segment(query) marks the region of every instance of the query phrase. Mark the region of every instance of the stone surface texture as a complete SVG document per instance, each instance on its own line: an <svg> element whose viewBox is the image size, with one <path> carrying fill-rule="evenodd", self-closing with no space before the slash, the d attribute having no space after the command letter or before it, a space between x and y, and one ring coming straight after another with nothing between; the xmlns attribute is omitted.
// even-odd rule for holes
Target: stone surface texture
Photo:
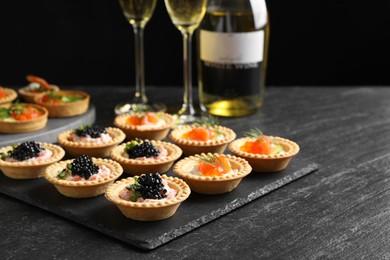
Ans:
<svg viewBox="0 0 390 260"><path fill-rule="evenodd" d="M390 133L390 87L268 87L264 108L253 115L241 118L222 119L221 123L240 133L252 127L260 127L264 133L280 136L296 141L301 147L300 156L321 165L319 170L285 186L151 251L143 251L111 237L5 195L0 195L1 231L0 247L3 259L24 259L28 258L51 259L115 259L119 258L140 259L230 259L241 257L248 259L354 259L358 258L377 259L390 259L390 253ZM114 104L121 102L127 96L131 96L129 88L107 88L78 88L90 92L96 108L97 123L112 125ZM149 87L147 91L151 100L163 100L169 106L176 105L182 94L177 88L157 88Z"/></svg>

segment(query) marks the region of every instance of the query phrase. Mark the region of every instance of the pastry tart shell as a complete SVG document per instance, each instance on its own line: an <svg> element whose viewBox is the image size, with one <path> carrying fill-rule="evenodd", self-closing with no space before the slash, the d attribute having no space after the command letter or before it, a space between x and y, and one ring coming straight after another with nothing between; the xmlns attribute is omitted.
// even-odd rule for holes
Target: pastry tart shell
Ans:
<svg viewBox="0 0 390 260"><path fill-rule="evenodd" d="M58 143L65 149L67 153L74 157L77 157L81 155L87 155L98 158L104 157L108 157L112 149L119 144L125 139L125 134L121 130L117 128L107 127L106 130L109 136L113 139L109 142L102 143L98 143L91 141L85 141L81 142L69 141L70 138L75 134L75 130L71 130L60 133L57 138Z"/></svg>
<svg viewBox="0 0 390 260"><path fill-rule="evenodd" d="M48 113L47 109L41 106L34 104L25 104L27 105L35 108L43 113L42 115L36 118L30 120L18 121L10 121L0 120L0 133L10 134L21 133L31 132L39 130L45 128L48 120ZM7 106L7 107L11 104L5 106Z"/></svg>
<svg viewBox="0 0 390 260"><path fill-rule="evenodd" d="M183 134L199 126L191 125L185 125L170 132L169 138L182 149L184 154L188 156L197 154L206 153L217 153L221 154L225 151L228 144L233 141L236 137L235 132L231 129L226 127L220 126L215 127L217 130L224 135L224 138L220 140L211 140L206 142L204 141L191 140L183 138Z"/></svg>
<svg viewBox="0 0 390 260"><path fill-rule="evenodd" d="M114 120L114 125L122 130L126 135L126 139L131 140L137 138L145 140L145 139L152 140L161 140L165 138L168 134L171 128L174 124L174 118L170 114L164 113L156 113L165 120L165 124L161 126L149 126L151 127L143 126L139 126L128 124L126 121L129 116L133 116L135 114L126 114L118 115ZM142 116L142 113L138 113L138 115Z"/></svg>
<svg viewBox="0 0 390 260"><path fill-rule="evenodd" d="M90 99L90 95L84 92L80 91L65 90L61 90L54 93L61 95L79 95L85 97L81 100L78 100L73 102L69 102L57 104L52 104L42 101L42 98L48 93L42 93L34 98L34 102L44 107L48 110L50 118L55 118L70 117L79 115L84 114L88 110Z"/></svg>
<svg viewBox="0 0 390 260"><path fill-rule="evenodd" d="M240 148L245 142L250 141L254 141L254 138L241 138L236 140L229 145L229 150L235 155L246 159L252 167L255 172L278 172L284 170L288 165L293 156L299 153L300 148L298 144L290 140L279 137L272 137L271 137L275 143L281 145L283 148L284 153L277 155L266 155L250 153L240 150Z"/></svg>
<svg viewBox="0 0 390 260"><path fill-rule="evenodd" d="M118 207L122 214L128 218L140 221L156 221L166 219L174 215L181 203L189 197L191 191L188 185L182 179L162 175L161 177L166 180L169 186L178 192L174 198L145 202L134 202L125 200L119 197L120 192L129 185L134 183L134 178L132 177L120 180L109 186L105 194L107 199Z"/></svg>
<svg viewBox="0 0 390 260"><path fill-rule="evenodd" d="M16 162L8 162L0 159L0 169L4 174L6 176L13 179L32 179L41 177L46 169L51 165L61 160L65 156L65 151L59 146L53 144L43 143L38 143L43 147L50 150L52 152L52 156L46 160L38 161L34 161L22 162L24 161ZM0 153L5 153L8 151L12 150L12 146L8 146L0 149Z"/></svg>
<svg viewBox="0 0 390 260"><path fill-rule="evenodd" d="M17 94L15 90L8 88L3 88L3 89L6 94L6 96L2 98L0 98L0 104L3 104L10 103L16 99L17 98Z"/></svg>
<svg viewBox="0 0 390 260"><path fill-rule="evenodd" d="M235 156L229 155L225 155L230 163L233 170L237 170L237 173L230 173L220 176L205 176L197 175L190 173L191 169L198 161L201 156L205 156L207 154L199 154L201 155L196 155L185 158L176 163L173 169L174 173L184 180L190 187L192 191L202 194L213 195L218 194L222 194L230 192L236 188L244 177L251 173L252 169L248 162L244 159ZM208 156L213 155L217 156L221 154L213 154L209 153Z"/></svg>
<svg viewBox="0 0 390 260"><path fill-rule="evenodd" d="M57 178L58 173L64 169L65 169L67 164L73 162L73 158L72 160L61 161L50 166L45 170L44 176L47 181L53 184L58 191L63 195L67 197L74 198L88 198L97 196L103 194L107 189L110 184L111 184L122 174L123 170L121 166L117 163L113 161L108 159L92 158L93 162L99 166L104 165L111 170L109 175L99 179L90 181L88 180L82 181L78 181L64 180Z"/></svg>
<svg viewBox="0 0 390 260"><path fill-rule="evenodd" d="M51 90L44 92L39 92L35 93L28 91L28 86L21 88L18 91L19 95L22 97L25 102L34 103L34 98L42 93L46 93ZM60 89L59 88L57 85L50 85L51 89L56 91Z"/></svg>
<svg viewBox="0 0 390 260"><path fill-rule="evenodd" d="M149 173L153 173L157 172L160 173L164 173L168 171L176 160L179 159L182 154L182 150L177 146L171 143L161 141L157 141L151 140L150 142L155 146L161 146L167 149L168 153L167 157L159 159L143 160L139 160L135 159L127 158L123 156L124 150L126 146L126 143L120 145L112 149L111 154L111 158L119 163L123 168L125 173L132 175L139 175ZM149 141L148 139L144 141Z"/></svg>

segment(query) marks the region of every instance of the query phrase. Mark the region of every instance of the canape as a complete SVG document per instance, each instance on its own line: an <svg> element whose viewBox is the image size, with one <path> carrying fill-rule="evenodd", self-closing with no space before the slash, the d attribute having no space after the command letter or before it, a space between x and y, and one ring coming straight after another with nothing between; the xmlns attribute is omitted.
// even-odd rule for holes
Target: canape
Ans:
<svg viewBox="0 0 390 260"><path fill-rule="evenodd" d="M246 160L235 156L213 153L203 154L191 156L185 158L176 163L173 169L174 173L184 180L190 187L192 191L199 193L212 195L217 194L221 194L230 192L236 188L244 177L251 173L252 168Z"/></svg>
<svg viewBox="0 0 390 260"><path fill-rule="evenodd" d="M90 100L90 96L86 92L69 90L62 90L58 91L51 91L48 93L44 93L37 95L34 99L35 103L39 104L47 109L49 113L49 117L55 118L70 117L80 115L85 113L88 109Z"/></svg>
<svg viewBox="0 0 390 260"><path fill-rule="evenodd" d="M15 179L32 179L41 177L45 170L48 166L61 160L65 154L65 151L60 147L53 144L43 143L32 141L24 142L17 145L4 147L0 149L0 169L7 177Z"/></svg>
<svg viewBox="0 0 390 260"><path fill-rule="evenodd" d="M170 139L182 149L184 154L188 156L191 155L203 153L223 153L225 150L228 144L236 138L236 134L232 129L225 127L217 125L195 124L190 125L185 125L179 128L172 130L169 136Z"/></svg>
<svg viewBox="0 0 390 260"><path fill-rule="evenodd" d="M174 125L174 121L173 117L169 114L165 113L160 113L148 112L146 113L124 114L116 116L114 121L114 125L121 129L125 133L128 140L136 138L154 140L162 140L168 135L170 128Z"/></svg>
<svg viewBox="0 0 390 260"><path fill-rule="evenodd" d="M5 133L9 134L30 132L39 130L45 127L47 123L48 117L48 112L45 108L35 104L19 103L14 103L10 104L0 105L0 133Z"/></svg>
<svg viewBox="0 0 390 260"><path fill-rule="evenodd" d="M247 133L247 137L241 138L236 140L229 145L229 150L235 155L246 159L252 167L255 172L278 172L284 170L288 165L292 157L299 153L300 148L298 144L290 140L279 137L269 136L264 135L259 129L253 129Z"/></svg>
<svg viewBox="0 0 390 260"><path fill-rule="evenodd" d="M7 88L0 86L0 104L3 104L10 103L16 99L17 98L17 94L15 90L8 88Z"/></svg>
<svg viewBox="0 0 390 260"><path fill-rule="evenodd" d="M151 173L138 176L130 177L116 182L108 187L105 195L107 199L117 206L125 217L141 221L154 221L166 219L174 215L181 203L189 197L191 191L187 184L178 178L170 177L156 173Z"/></svg>
<svg viewBox="0 0 390 260"><path fill-rule="evenodd" d="M77 129L65 131L59 134L57 138L58 143L68 152L71 156L76 157L84 154L99 158L104 157L108 157L112 149L119 144L125 139L125 134L120 129L112 127L108 127L104 128L97 125L87 125L85 126L81 126Z"/></svg>
<svg viewBox="0 0 390 260"><path fill-rule="evenodd" d="M55 85L50 84L44 79L43 78L32 75L28 75L26 78L29 83L28 85L24 87L19 89L18 92L25 102L28 102L33 103L34 101L35 96L36 96L42 93L48 92L52 90L59 90L59 87Z"/></svg>
<svg viewBox="0 0 390 260"><path fill-rule="evenodd" d="M171 168L175 160L177 160L182 154L182 150L177 146L171 143L152 140L146 140L135 139L120 145L112 149L111 154L111 158L119 163L124 168L124 172L130 175L138 175L153 172L165 173Z"/></svg>
<svg viewBox="0 0 390 260"><path fill-rule="evenodd" d="M88 198L97 196L103 194L106 190L108 186L112 183L122 174L123 170L121 166L114 161L108 159L92 158L89 156L83 155L71 160L61 161L50 166L45 171L44 176L47 181L53 184L58 191L64 196L72 198Z"/></svg>

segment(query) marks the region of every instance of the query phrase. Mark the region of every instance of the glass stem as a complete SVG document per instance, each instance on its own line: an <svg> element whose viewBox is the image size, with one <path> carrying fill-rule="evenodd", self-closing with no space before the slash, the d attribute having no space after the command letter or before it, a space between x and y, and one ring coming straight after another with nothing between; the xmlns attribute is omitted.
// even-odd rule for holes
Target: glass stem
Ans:
<svg viewBox="0 0 390 260"><path fill-rule="evenodd" d="M183 72L184 78L184 86L183 105L179 113L181 115L195 115L195 110L193 106L192 83L192 32L186 31L182 31L183 39L183 62L184 74Z"/></svg>
<svg viewBox="0 0 390 260"><path fill-rule="evenodd" d="M145 87L144 66L144 44L143 39L144 29L142 26L138 25L134 25L134 30L135 52L135 92L134 103L139 104L146 104L148 101L145 91Z"/></svg>

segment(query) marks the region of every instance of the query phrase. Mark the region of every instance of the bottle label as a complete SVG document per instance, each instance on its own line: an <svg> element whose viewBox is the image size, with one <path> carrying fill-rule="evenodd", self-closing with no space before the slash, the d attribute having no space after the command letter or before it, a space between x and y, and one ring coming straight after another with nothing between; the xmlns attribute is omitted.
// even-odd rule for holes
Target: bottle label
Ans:
<svg viewBox="0 0 390 260"><path fill-rule="evenodd" d="M200 57L202 61L224 64L245 64L258 63L263 61L264 41L264 30L252 32L229 33L213 32L204 30L200 30Z"/></svg>
<svg viewBox="0 0 390 260"><path fill-rule="evenodd" d="M262 66L264 50L264 30L252 32L227 33L215 32L200 30L200 55L201 73L200 84L203 91L209 94L231 98L255 95L259 94L264 84L264 78Z"/></svg>

